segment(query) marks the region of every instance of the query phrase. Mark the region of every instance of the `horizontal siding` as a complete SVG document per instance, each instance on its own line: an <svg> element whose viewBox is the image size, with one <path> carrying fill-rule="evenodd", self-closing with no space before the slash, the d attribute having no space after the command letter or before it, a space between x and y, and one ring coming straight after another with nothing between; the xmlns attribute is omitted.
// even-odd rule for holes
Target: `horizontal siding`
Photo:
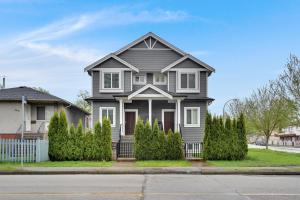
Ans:
<svg viewBox="0 0 300 200"><path fill-rule="evenodd" d="M172 63L182 57L182 56L175 52L170 50L128 50L119 55L120 58L124 60L138 68L142 70L153 70L158 71Z"/></svg>
<svg viewBox="0 0 300 200"><path fill-rule="evenodd" d="M139 117L145 121L148 119L148 101L145 100L145 101L140 100L136 101L138 100L133 100L132 103L125 103L124 106L125 109L138 109L138 113Z"/></svg>
<svg viewBox="0 0 300 200"><path fill-rule="evenodd" d="M187 59L182 62L173 67L174 68L204 68L204 67L196 63L190 59Z"/></svg>
<svg viewBox="0 0 300 200"><path fill-rule="evenodd" d="M131 87L132 81L131 72L127 71L125 71L124 74L124 92L129 92L131 91Z"/></svg>
<svg viewBox="0 0 300 200"><path fill-rule="evenodd" d="M113 58L111 58L109 59L95 67L96 68L128 68L127 66L121 63Z"/></svg>
<svg viewBox="0 0 300 200"><path fill-rule="evenodd" d="M176 72L169 72L169 91L175 93L176 91Z"/></svg>
<svg viewBox="0 0 300 200"><path fill-rule="evenodd" d="M194 142L194 143L198 142L202 142L204 138L205 119L207 110L207 103L205 102L190 102L182 101L181 104L181 131L185 142ZM184 127L184 107L200 107L200 127Z"/></svg>
<svg viewBox="0 0 300 200"><path fill-rule="evenodd" d="M119 138L120 130L120 126L119 109L119 103L117 102L98 102L94 101L93 104L92 108L93 114L93 125L95 125L99 120L99 108L102 107L115 107L116 109L116 127L112 127L112 141L114 142L118 142Z"/></svg>

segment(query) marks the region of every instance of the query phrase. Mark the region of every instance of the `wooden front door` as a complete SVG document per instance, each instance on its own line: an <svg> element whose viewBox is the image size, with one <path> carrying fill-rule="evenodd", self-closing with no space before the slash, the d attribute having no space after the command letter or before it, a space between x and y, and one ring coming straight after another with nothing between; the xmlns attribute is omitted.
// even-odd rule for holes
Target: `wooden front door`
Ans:
<svg viewBox="0 0 300 200"><path fill-rule="evenodd" d="M170 128L174 133L174 111L165 111L164 114L164 131L167 133L169 130Z"/></svg>
<svg viewBox="0 0 300 200"><path fill-rule="evenodd" d="M134 133L135 124L136 120L136 113L134 112L125 112L125 135L133 135Z"/></svg>

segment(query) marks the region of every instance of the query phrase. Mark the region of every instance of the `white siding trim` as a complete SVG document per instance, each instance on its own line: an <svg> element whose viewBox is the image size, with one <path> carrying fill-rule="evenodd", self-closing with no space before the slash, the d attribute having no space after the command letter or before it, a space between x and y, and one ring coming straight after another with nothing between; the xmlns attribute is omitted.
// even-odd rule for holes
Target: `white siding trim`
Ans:
<svg viewBox="0 0 300 200"><path fill-rule="evenodd" d="M200 107L184 107L184 127L200 127ZM187 124L187 110L191 110L189 109L197 109L197 116L198 114L197 119L197 124Z"/></svg>
<svg viewBox="0 0 300 200"><path fill-rule="evenodd" d="M111 127L116 127L116 107L99 107L99 120L101 124L102 122L102 110L107 109L112 109L113 111L113 124L112 122Z"/></svg>
<svg viewBox="0 0 300 200"><path fill-rule="evenodd" d="M149 88L150 88L156 91L165 97L170 98L168 99L173 99L173 97L169 94L158 88L150 84L148 84L146 85L130 95L128 97L129 100L138 95L142 95L143 94L139 94L142 92ZM156 95L152 94L150 95L154 96Z"/></svg>
<svg viewBox="0 0 300 200"><path fill-rule="evenodd" d="M199 78L200 74L198 71L187 71L183 70L181 71L177 71L176 74L176 93L200 93L200 82ZM182 89L181 86L181 74L195 74L195 89L187 88Z"/></svg>

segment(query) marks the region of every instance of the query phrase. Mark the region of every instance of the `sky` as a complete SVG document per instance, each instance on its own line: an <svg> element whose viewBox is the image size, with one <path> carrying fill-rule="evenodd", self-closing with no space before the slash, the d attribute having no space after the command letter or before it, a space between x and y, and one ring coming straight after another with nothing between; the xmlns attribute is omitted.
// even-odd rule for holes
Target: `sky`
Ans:
<svg viewBox="0 0 300 200"><path fill-rule="evenodd" d="M0 76L5 74L7 81L7 87L27 86L45 88L53 94L71 101L75 100L80 90L91 90L91 80L87 73L83 72L84 67L99 59L107 54L115 51L150 31L155 33L177 47L193 55L216 69L216 72L209 77L208 88L208 96L215 99L208 109L213 113L221 114L225 101L234 98L242 98L250 95L253 90L266 84L268 80L275 79L283 70L288 57L291 53L300 56L300 0L217 0L173 1L169 0L159 1L124 0L96 1L88 0L84 1L44 0L0 0Z"/></svg>

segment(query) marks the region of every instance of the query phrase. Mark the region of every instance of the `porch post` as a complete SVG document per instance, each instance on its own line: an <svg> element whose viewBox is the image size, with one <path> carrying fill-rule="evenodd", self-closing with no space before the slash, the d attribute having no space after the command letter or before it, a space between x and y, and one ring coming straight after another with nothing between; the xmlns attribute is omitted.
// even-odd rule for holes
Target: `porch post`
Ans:
<svg viewBox="0 0 300 200"><path fill-rule="evenodd" d="M178 113L177 118L177 131L180 131L180 127L181 117L181 99L177 99L177 115Z"/></svg>
<svg viewBox="0 0 300 200"><path fill-rule="evenodd" d="M148 110L149 108L149 114L148 117L149 115L149 120L151 127L152 125L152 99L148 99L148 103L149 107Z"/></svg>
<svg viewBox="0 0 300 200"><path fill-rule="evenodd" d="M120 123L121 135L124 135L124 128L123 124L124 126L123 120L123 116L124 104L123 99L120 99L119 101L119 105L120 111L119 109Z"/></svg>

